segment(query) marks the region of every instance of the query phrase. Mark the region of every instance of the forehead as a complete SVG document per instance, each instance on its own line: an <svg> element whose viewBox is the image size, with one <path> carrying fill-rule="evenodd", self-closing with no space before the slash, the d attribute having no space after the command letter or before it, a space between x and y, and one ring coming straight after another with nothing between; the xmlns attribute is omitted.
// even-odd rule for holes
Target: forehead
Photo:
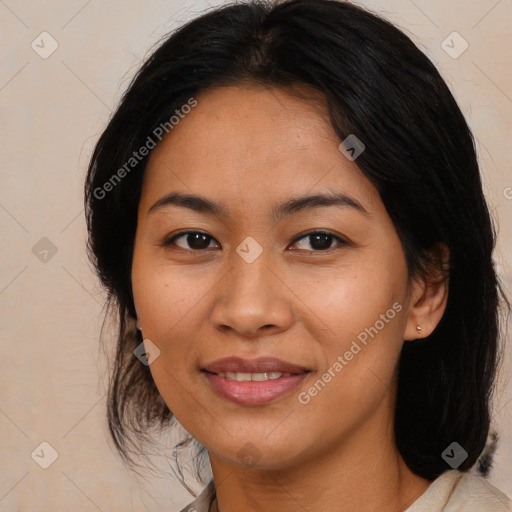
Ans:
<svg viewBox="0 0 512 512"><path fill-rule="evenodd" d="M221 201L229 202L236 198L240 201L284 197L329 189L360 195L360 201L368 203L369 196L375 195L375 189L354 162L349 161L339 150L340 140L329 123L327 110L319 92L305 88L297 90L301 97L291 94L290 90L255 86L229 86L206 91L196 97L197 106L181 120L153 151L149 160L144 177L143 198L149 195L153 200L174 189L187 189L192 192L208 191Z"/></svg>

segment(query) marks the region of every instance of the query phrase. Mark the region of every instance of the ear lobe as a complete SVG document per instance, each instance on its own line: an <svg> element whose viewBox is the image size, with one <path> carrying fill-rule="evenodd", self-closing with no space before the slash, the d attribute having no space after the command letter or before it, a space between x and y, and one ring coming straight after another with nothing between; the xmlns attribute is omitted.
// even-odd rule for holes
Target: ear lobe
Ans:
<svg viewBox="0 0 512 512"><path fill-rule="evenodd" d="M404 334L404 340L410 340L427 337L432 333L440 321L445 311L448 297L449 281L448 273L449 261L449 250L446 245L439 242L432 247L429 251L430 255L430 262L426 276L418 280L413 280L410 303L407 322Z"/></svg>

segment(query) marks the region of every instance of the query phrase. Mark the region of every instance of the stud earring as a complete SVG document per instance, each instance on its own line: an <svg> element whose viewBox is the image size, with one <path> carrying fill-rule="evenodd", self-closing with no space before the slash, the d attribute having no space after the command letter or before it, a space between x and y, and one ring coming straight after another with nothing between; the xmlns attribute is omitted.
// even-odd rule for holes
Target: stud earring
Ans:
<svg viewBox="0 0 512 512"><path fill-rule="evenodd" d="M140 324L139 320L137 318L136 325L137 330L141 331L142 330Z"/></svg>
<svg viewBox="0 0 512 512"><path fill-rule="evenodd" d="M422 326L418 325L416 327L417 334L418 332L418 337L421 337L422 335L421 331L422 331L421 327Z"/></svg>

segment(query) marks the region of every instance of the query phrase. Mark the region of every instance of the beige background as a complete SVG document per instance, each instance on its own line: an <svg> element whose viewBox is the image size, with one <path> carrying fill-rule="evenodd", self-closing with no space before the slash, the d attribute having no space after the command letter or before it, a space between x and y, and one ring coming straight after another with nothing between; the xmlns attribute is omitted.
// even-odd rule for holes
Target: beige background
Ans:
<svg viewBox="0 0 512 512"><path fill-rule="evenodd" d="M0 362L0 512L95 511L174 511L192 499L168 472L138 480L123 467L109 440L105 422L106 360L98 342L104 297L86 259L82 191L85 168L95 142L129 80L152 45L168 31L208 7L207 1L152 1L90 0L33 2L22 0L0 0L0 114L1 118L0 259L0 337L3 356ZM475 134L484 176L486 193L499 228L499 242L496 258L509 291L512 277L512 188L510 137L512 130L512 66L510 62L512 5L511 0L399 0L359 1L404 28L435 63L453 91ZM512 497L512 388L507 380L512 367L509 349L496 399L496 424L503 438L490 481ZM42 469L30 455L45 440L58 452L58 457L48 469ZM467 50L455 60L440 45L455 30L470 44ZM45 60L30 46L44 30L58 42L58 49ZM47 237L58 252L36 253L52 246L40 238ZM41 459L50 455L49 448L37 449Z"/></svg>

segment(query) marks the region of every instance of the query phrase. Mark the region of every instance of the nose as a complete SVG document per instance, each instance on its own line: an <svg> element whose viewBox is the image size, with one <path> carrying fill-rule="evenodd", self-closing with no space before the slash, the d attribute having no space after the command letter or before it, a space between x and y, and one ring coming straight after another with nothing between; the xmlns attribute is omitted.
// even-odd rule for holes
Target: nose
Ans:
<svg viewBox="0 0 512 512"><path fill-rule="evenodd" d="M215 290L215 302L211 315L211 319L215 328L224 332L232 332L243 338L253 338L263 335L275 334L289 328L293 321L293 313L291 299L294 295L287 286L283 275L266 255L264 251L257 259L249 263L235 253L232 256L232 267L218 283Z"/></svg>

